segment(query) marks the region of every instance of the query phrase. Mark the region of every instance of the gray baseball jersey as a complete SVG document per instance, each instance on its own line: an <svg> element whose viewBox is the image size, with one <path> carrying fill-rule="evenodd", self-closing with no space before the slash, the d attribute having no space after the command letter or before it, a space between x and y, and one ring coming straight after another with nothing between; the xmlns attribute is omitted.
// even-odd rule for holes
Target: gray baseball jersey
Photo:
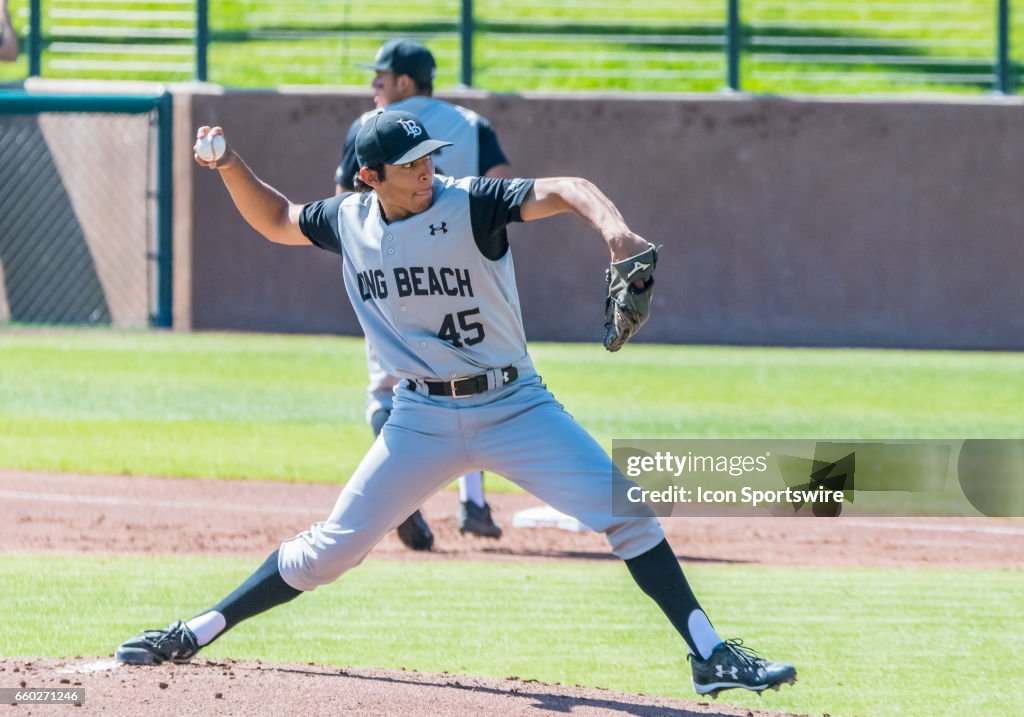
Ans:
<svg viewBox="0 0 1024 717"><path fill-rule="evenodd" d="M388 374L381 365L369 341L364 341L369 378L367 389L367 401L365 407L365 416L368 423L372 423L374 414L380 410L391 411L393 406L393 393L399 379Z"/></svg>
<svg viewBox="0 0 1024 717"><path fill-rule="evenodd" d="M433 205L426 211L392 223L384 222L375 193L342 195L305 206L299 223L303 232L316 246L341 254L347 292L363 328L386 371L404 379L395 387L393 413L342 492L328 518L281 545L277 560L281 576L292 588L307 591L332 581L360 563L377 542L452 478L480 468L501 474L560 511L605 534L615 555L627 560L653 549L665 538L657 519L617 517L611 511L613 464L605 452L550 394L536 373L527 350L505 225L521 220L520 209L534 181L435 177ZM431 395L424 383L469 375L486 375L488 390L465 397ZM506 383L507 366L516 366L519 378Z"/></svg>
<svg viewBox="0 0 1024 717"><path fill-rule="evenodd" d="M305 207L302 229L316 245L343 254L343 273L348 294L369 343L385 371L398 378L445 380L528 361L518 294L515 287L513 263L505 234L506 223L518 220L518 207L532 186L532 180L492 180L474 177L461 179L434 176L434 202L428 210L392 224L384 223L374 194L347 194Z"/></svg>
<svg viewBox="0 0 1024 717"><path fill-rule="evenodd" d="M508 163L495 135L486 119L470 109L429 97L415 96L389 106L387 109L408 111L416 115L432 136L444 138L454 144L435 153L433 157L437 172L455 177L482 176L495 165ZM394 389L398 379L385 371L378 361L375 351L367 340L366 352L369 378L365 411L368 422L379 409L391 410ZM348 133L341 161L335 175L335 183L344 186L353 186L352 178L359 168L354 149L355 136L366 120L379 110L373 110L365 113L354 122Z"/></svg>

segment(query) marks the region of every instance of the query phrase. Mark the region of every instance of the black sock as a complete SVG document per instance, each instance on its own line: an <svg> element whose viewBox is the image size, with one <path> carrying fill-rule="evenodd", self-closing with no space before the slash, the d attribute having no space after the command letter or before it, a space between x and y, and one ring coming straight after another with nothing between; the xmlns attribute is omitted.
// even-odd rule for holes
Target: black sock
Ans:
<svg viewBox="0 0 1024 717"><path fill-rule="evenodd" d="M253 574L229 595L211 609L220 613L225 617L226 625L217 638L240 622L293 599L303 592L288 585L281 576L277 564L279 551L275 550Z"/></svg>
<svg viewBox="0 0 1024 717"><path fill-rule="evenodd" d="M688 621L692 611L701 609L667 540L663 540L651 550L625 562L634 580L641 589L656 602L685 641L694 655L701 656L689 629Z"/></svg>

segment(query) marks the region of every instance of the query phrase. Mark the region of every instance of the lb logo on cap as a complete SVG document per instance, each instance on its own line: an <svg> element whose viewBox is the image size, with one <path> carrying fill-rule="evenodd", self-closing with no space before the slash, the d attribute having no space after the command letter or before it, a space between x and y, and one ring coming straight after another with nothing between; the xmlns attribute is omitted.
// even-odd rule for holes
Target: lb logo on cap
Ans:
<svg viewBox="0 0 1024 717"><path fill-rule="evenodd" d="M419 126L415 120L407 119L401 119L396 122L403 127L408 137L418 137L423 133L423 129Z"/></svg>

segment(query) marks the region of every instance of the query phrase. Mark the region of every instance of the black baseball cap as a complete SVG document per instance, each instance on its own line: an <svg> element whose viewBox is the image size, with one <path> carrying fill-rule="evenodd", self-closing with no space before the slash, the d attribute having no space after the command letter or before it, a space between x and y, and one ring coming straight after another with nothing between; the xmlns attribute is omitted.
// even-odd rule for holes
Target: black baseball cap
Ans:
<svg viewBox="0 0 1024 717"><path fill-rule="evenodd" d="M378 51L373 63L358 63L358 66L378 71L390 71L398 75L407 74L420 85L432 84L436 73L436 64L434 56L423 44L411 39L395 39L384 43Z"/></svg>
<svg viewBox="0 0 1024 717"><path fill-rule="evenodd" d="M402 111L382 111L374 114L364 122L357 135L355 142L355 151L360 167L372 167L384 164L397 165L409 163L445 147L452 146L451 142L431 139L425 128L414 114Z"/></svg>

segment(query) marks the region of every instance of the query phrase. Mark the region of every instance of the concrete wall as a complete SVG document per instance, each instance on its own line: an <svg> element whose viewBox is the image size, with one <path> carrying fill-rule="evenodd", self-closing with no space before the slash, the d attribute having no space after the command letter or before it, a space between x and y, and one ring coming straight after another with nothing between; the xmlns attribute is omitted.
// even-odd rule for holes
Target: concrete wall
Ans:
<svg viewBox="0 0 1024 717"><path fill-rule="evenodd" d="M889 102L693 96L493 96L445 95L490 117L514 166L522 176L580 175L592 179L615 201L635 232L663 245L654 317L641 336L646 341L791 345L1024 349L1024 107L1019 100ZM193 165L189 148L198 125L220 123L256 174L297 202L329 196L343 135L352 119L369 105L365 94L241 94L176 96L176 322L181 328L360 333L341 288L339 258L312 248L279 247L263 241L239 218L216 174ZM595 232L575 217L557 217L510 230L528 335L532 340L599 340L606 250Z"/></svg>

